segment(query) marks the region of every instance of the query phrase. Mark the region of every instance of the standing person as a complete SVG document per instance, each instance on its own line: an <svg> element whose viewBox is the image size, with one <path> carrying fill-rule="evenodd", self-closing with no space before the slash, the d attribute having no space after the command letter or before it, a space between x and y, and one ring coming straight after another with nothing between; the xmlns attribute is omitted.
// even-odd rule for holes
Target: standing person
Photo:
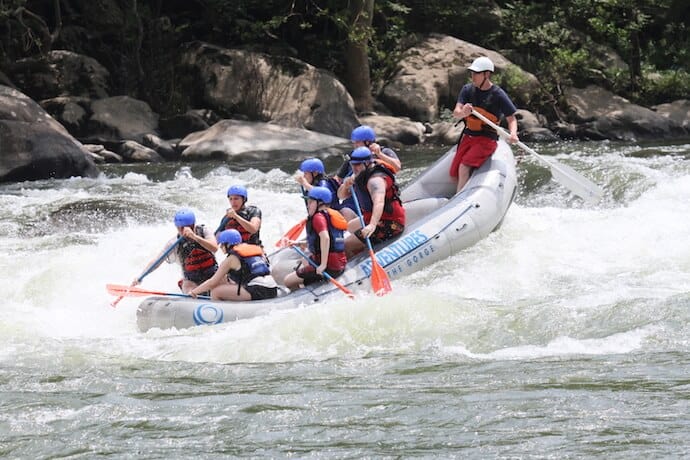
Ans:
<svg viewBox="0 0 690 460"><path fill-rule="evenodd" d="M368 147L374 158L386 166L394 173L400 172L401 167L401 162L396 152L388 147L382 147L376 141L376 135L374 129L367 125L360 125L351 131L351 140L354 149L361 147ZM349 161L343 163L335 177L341 181L350 175L352 171Z"/></svg>
<svg viewBox="0 0 690 460"><path fill-rule="evenodd" d="M217 269L218 265L214 255L218 248L215 237L205 225L197 225L194 213L188 209L181 209L174 215L174 223L177 228L178 235L185 238L177 246L176 250L166 258L161 260L154 266L150 264L144 272L156 270L165 259L168 263L178 263L182 266L183 277L178 284L183 293L187 294L197 286L213 276ZM166 247L174 243L175 239L171 239ZM132 285L140 284L136 279Z"/></svg>
<svg viewBox="0 0 690 460"><path fill-rule="evenodd" d="M357 147L351 154L351 163L353 175L345 180L343 184L339 189L339 198L345 199L351 196L351 189L355 190L365 223L363 229L358 215L347 222L350 234L345 240L346 255L348 259L365 248L365 241L367 236L374 245L390 239L404 232L405 222L405 211L400 200L399 191L394 174L387 167L375 162L369 149L365 147Z"/></svg>
<svg viewBox="0 0 690 460"><path fill-rule="evenodd" d="M338 211L331 209L329 204L332 200L332 192L327 188L318 186L313 188L308 192L307 207L308 216L306 228L308 249L310 253L310 259L317 265L317 269L310 264L299 266L295 271L288 274L284 280L284 285L291 290L325 279L322 274L325 272L333 278L340 276L343 272L347 263L344 244L344 231L347 227L347 221Z"/></svg>
<svg viewBox="0 0 690 460"><path fill-rule="evenodd" d="M248 193L246 187L239 185L231 185L227 191L227 196L231 207L227 209L226 214L221 220L219 225L215 232L216 237L222 230L235 229L240 233L243 242L261 246L260 231L262 220L262 213L258 207L251 205L247 205Z"/></svg>
<svg viewBox="0 0 690 460"><path fill-rule="evenodd" d="M270 299L277 297L277 284L271 275L268 261L261 247L253 244L243 243L240 233L234 229L228 229L221 232L218 236L218 241L223 252L227 255L214 275L209 279L189 292L190 296L195 297L210 289L212 300L225 300L244 301Z"/></svg>
<svg viewBox="0 0 690 460"><path fill-rule="evenodd" d="M336 177L330 177L325 175L325 169L322 161L317 158L310 158L303 161L299 169L303 173L295 178L300 185L304 194L308 194L314 187L325 187L330 191L333 198L329 205L332 209L339 210L340 204L337 195L337 191L341 183Z"/></svg>
<svg viewBox="0 0 690 460"><path fill-rule="evenodd" d="M479 167L492 155L496 148L498 136L496 131L471 114L473 109L485 116L496 124L500 122L501 115L506 117L510 134L509 143L515 143L519 141L517 133L518 129L517 120L515 116L516 108L509 96L499 86L492 83L490 79L491 75L494 71L494 63L487 57L479 57L473 61L469 68L472 82L464 85L460 92L452 115L457 118L465 119L465 127L450 169L450 176L458 179L456 193L460 192L469 179L473 170Z"/></svg>

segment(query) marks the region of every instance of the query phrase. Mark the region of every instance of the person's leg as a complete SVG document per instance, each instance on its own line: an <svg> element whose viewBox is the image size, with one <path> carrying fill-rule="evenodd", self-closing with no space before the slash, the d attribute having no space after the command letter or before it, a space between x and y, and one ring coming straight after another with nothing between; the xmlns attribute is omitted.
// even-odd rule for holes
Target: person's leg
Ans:
<svg viewBox="0 0 690 460"><path fill-rule="evenodd" d="M295 270L286 275L284 279L283 283L288 289L292 291L297 289L301 287L303 280L297 274Z"/></svg>
<svg viewBox="0 0 690 460"><path fill-rule="evenodd" d="M218 286L211 291L211 296L213 300L223 300L246 301L252 300L251 294L242 287L239 288L239 294L238 291L238 286L234 284L228 284L230 283Z"/></svg>
<svg viewBox="0 0 690 460"><path fill-rule="evenodd" d="M192 290L198 286L199 285L195 282L187 279L183 279L180 287L182 292L185 294L187 294Z"/></svg>
<svg viewBox="0 0 690 460"><path fill-rule="evenodd" d="M458 182L456 188L456 194L459 193L468 181L472 170L470 166L464 164L460 164L457 171Z"/></svg>

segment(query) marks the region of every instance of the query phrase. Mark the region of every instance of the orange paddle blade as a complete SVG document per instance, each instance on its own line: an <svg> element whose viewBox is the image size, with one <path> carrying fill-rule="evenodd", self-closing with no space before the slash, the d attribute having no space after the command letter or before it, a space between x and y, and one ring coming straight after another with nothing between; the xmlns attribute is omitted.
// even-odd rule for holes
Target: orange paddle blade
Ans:
<svg viewBox="0 0 690 460"><path fill-rule="evenodd" d="M134 286L117 285L113 284L107 284L106 288L109 294L124 297L133 297L153 295L158 295L180 297L190 298L193 296L186 294L147 290ZM195 298L207 300L211 298L210 297L200 295Z"/></svg>
<svg viewBox="0 0 690 460"><path fill-rule="evenodd" d="M297 240L306 226L306 219L303 219L287 231L283 237L275 243L275 247L282 248L287 247L291 241Z"/></svg>
<svg viewBox="0 0 690 460"><path fill-rule="evenodd" d="M387 274L383 268L379 264L372 249L370 250L370 254L372 261L372 267L371 282L372 288L377 296L382 296L387 294L391 292L392 288Z"/></svg>
<svg viewBox="0 0 690 460"><path fill-rule="evenodd" d="M118 285L112 284L107 284L106 288L109 294L116 296L123 297L131 297L151 295L164 295L167 293L161 292L148 290L144 289L134 286Z"/></svg>

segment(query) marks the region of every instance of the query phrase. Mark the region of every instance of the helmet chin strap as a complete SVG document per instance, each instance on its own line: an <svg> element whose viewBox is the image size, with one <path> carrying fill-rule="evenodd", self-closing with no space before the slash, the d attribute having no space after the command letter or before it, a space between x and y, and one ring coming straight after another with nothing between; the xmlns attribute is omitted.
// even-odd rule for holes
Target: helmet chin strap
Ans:
<svg viewBox="0 0 690 460"><path fill-rule="evenodd" d="M484 71L483 73L482 71L483 77L483 79L480 85L479 84L479 89L482 90L484 89L484 84L488 81L488 77L486 76L486 72L488 71Z"/></svg>

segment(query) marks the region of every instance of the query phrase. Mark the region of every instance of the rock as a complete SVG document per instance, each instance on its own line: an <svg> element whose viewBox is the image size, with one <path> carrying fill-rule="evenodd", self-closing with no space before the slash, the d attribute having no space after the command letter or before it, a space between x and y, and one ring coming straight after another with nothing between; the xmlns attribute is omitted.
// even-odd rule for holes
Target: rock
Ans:
<svg viewBox="0 0 690 460"><path fill-rule="evenodd" d="M278 151L287 155L311 153L318 156L335 155L352 148L348 139L337 137L297 128L293 128L272 124L234 120L222 120L205 131L193 133L187 136L178 144L178 148L182 150L181 158L185 160L230 159L239 155L267 157Z"/></svg>
<svg viewBox="0 0 690 460"><path fill-rule="evenodd" d="M500 54L453 37L436 34L431 34L417 45L409 49L404 53L398 69L391 81L385 85L379 98L395 115L407 117L424 122L438 120L440 110L445 107L453 108L461 87L470 80L467 68L474 58L487 55L495 64L496 72L492 81L500 84L501 78L507 80L502 86L516 103L526 104L539 87L539 83L533 75L520 69Z"/></svg>
<svg viewBox="0 0 690 460"><path fill-rule="evenodd" d="M240 113L256 120L268 121L285 126L299 128L339 136L349 136L350 132L358 123L352 98L343 85L330 73L293 58L276 56L236 49L226 49L204 43L195 42L189 44L183 53L182 64L200 75L198 81L202 84L203 104L227 115Z"/></svg>
<svg viewBox="0 0 690 460"><path fill-rule="evenodd" d="M635 141L639 138L651 139L668 136L671 132L671 124L667 118L647 108L632 103L625 99L597 86L591 85L584 88L575 88L571 87L564 90L566 102L569 109L569 122L577 124L577 138L598 140L605 139L631 141Z"/></svg>
<svg viewBox="0 0 690 460"><path fill-rule="evenodd" d="M0 85L0 159L0 182L32 180L78 176L96 177L99 172L88 151L35 102L22 93L6 86Z"/></svg>
<svg viewBox="0 0 690 460"><path fill-rule="evenodd" d="M125 96L117 96L108 98L91 101L90 108L91 116L88 121L88 127L84 137L88 142L103 143L113 143L122 140L133 140L139 143L143 143L143 137L147 134L158 134L158 115L152 111L149 105L145 102Z"/></svg>

